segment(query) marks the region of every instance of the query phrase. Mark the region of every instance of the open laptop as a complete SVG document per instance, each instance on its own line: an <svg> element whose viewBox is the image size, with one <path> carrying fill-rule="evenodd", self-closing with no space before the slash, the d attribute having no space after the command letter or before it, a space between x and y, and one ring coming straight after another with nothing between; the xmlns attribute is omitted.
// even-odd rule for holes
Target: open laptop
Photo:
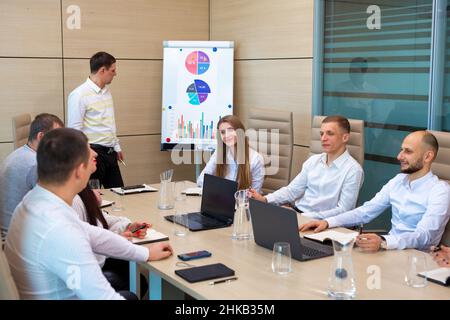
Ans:
<svg viewBox="0 0 450 320"><path fill-rule="evenodd" d="M250 206L251 218L253 227L254 239L257 244L268 249L273 250L273 246L275 242L286 242L290 243L292 257L297 260L301 261L305 261L333 255L333 247L300 237L298 227L297 213L292 210L252 199L250 199Z"/></svg>
<svg viewBox="0 0 450 320"><path fill-rule="evenodd" d="M234 195L237 190L238 186L237 182L211 175L205 174L204 179L200 212L187 213L187 227L192 231L196 231L220 228L231 226L233 222L235 207L235 199ZM173 215L165 216L165 218L173 223Z"/></svg>

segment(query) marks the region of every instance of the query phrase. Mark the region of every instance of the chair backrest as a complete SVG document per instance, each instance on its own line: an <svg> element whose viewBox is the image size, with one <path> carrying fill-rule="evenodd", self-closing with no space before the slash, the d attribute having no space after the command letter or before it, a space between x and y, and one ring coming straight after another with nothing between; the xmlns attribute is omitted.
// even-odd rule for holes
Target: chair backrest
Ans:
<svg viewBox="0 0 450 320"><path fill-rule="evenodd" d="M31 120L31 115L29 114L22 114L12 118L13 139L14 149L16 149L26 144L27 142L30 130Z"/></svg>
<svg viewBox="0 0 450 320"><path fill-rule="evenodd" d="M433 173L437 175L441 180L444 180L450 183L450 132L434 131L430 131L436 138L439 145L439 149L437 157L432 164L431 168ZM446 228L440 242L450 247L450 221L446 224Z"/></svg>
<svg viewBox="0 0 450 320"><path fill-rule="evenodd" d="M348 119L350 123L351 129L349 141L347 147L351 156L360 163L362 168L364 164L364 120ZM320 129L323 119L325 119L325 116L314 116L313 119L311 137L310 154L319 154L323 152L322 150L320 138Z"/></svg>
<svg viewBox="0 0 450 320"><path fill-rule="evenodd" d="M288 184L290 179L293 150L293 116L291 111L280 111L258 108L252 108L249 113L249 117L247 123L247 129L252 129L256 130L256 136L250 135L249 140L250 146L262 154L265 159L266 169L266 175L262 189L263 193L270 193ZM271 161L271 130L279 129L278 142L274 141L277 145L278 149L278 164ZM273 166L278 166L278 171L271 175L268 169L272 170ZM267 129L267 134L257 131L260 129Z"/></svg>
<svg viewBox="0 0 450 320"><path fill-rule="evenodd" d="M19 300L19 294L13 278L10 271L10 268L2 247L0 247L0 300Z"/></svg>

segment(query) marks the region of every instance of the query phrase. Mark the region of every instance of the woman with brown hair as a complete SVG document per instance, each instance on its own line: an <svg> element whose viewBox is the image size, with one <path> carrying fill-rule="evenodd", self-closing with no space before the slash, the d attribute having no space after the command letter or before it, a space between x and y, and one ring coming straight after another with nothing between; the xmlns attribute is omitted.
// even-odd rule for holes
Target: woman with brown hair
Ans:
<svg viewBox="0 0 450 320"><path fill-rule="evenodd" d="M217 126L217 148L197 180L199 186L203 185L204 174L209 174L224 178L238 182L238 189L246 189L251 188L261 192L265 173L263 156L253 149L249 147L248 138L245 134L245 128L239 118L233 115L228 115L220 119Z"/></svg>

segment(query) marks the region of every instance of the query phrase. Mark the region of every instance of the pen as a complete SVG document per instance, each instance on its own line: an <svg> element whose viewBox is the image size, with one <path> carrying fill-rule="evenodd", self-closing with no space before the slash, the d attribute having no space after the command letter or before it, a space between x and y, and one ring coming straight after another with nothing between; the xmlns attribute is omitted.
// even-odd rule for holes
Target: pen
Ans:
<svg viewBox="0 0 450 320"><path fill-rule="evenodd" d="M359 230L359 234L362 234L363 230L363 224L360 224Z"/></svg>
<svg viewBox="0 0 450 320"><path fill-rule="evenodd" d="M123 160L119 159L118 160L125 166L126 166L125 162Z"/></svg>
<svg viewBox="0 0 450 320"><path fill-rule="evenodd" d="M137 228L133 230L130 231L133 233L134 233L140 230L145 228L146 226L147 228L147 224L144 224L142 225Z"/></svg>
<svg viewBox="0 0 450 320"><path fill-rule="evenodd" d="M214 281L209 282L210 285L213 285L221 283L229 282L235 280L239 279L236 277L231 277L233 278L228 278L220 280Z"/></svg>

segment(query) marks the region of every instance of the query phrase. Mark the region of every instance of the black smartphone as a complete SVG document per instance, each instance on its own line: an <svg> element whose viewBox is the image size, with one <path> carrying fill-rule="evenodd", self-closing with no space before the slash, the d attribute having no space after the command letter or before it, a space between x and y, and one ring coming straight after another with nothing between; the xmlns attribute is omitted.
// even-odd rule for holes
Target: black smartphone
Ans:
<svg viewBox="0 0 450 320"><path fill-rule="evenodd" d="M125 186L120 189L124 190L129 190L141 188L145 188L145 185L144 185L140 184L142 185L137 185Z"/></svg>
<svg viewBox="0 0 450 320"><path fill-rule="evenodd" d="M188 253L180 254L179 253L178 258L184 261L190 261L188 260L198 259L202 258L209 257L212 255L209 251L203 250L199 251L197 251Z"/></svg>

